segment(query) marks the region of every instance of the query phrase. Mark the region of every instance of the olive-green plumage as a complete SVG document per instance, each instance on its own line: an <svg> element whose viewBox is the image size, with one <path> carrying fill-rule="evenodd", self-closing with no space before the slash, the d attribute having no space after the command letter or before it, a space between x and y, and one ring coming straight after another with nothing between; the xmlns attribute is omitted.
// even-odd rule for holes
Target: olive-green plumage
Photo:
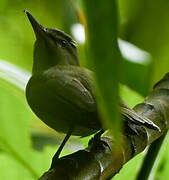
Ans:
<svg viewBox="0 0 169 180"><path fill-rule="evenodd" d="M59 132L68 133L69 129L73 128L72 135L87 136L96 132L102 128L94 93L93 90L94 82L92 72L89 70L79 66L76 44L72 39L72 38L63 32L55 29L50 29L42 27L28 11L25 11L33 27L36 37L34 51L33 74L26 87L26 95L28 103L34 112L41 120L54 129ZM160 130L157 126L149 120L138 115L121 101L121 113L124 118L125 122L144 125L150 128Z"/></svg>
<svg viewBox="0 0 169 180"><path fill-rule="evenodd" d="M92 88L91 88L93 80L92 79L91 72L84 68L68 65L70 66L57 65L37 74L33 75L27 85L26 94L28 102L35 114L41 119L48 125L57 131L67 133L70 127L74 127L73 135L86 136L92 134L102 128L99 120L98 122L98 115L95 101L93 97Z"/></svg>

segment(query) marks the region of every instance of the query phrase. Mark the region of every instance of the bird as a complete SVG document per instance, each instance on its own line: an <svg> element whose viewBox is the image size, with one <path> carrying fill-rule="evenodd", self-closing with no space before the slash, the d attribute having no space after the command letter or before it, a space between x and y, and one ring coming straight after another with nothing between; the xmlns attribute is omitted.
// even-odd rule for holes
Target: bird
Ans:
<svg viewBox="0 0 169 180"><path fill-rule="evenodd" d="M60 30L52 28L44 28L27 9L25 12L33 28L36 38L34 48L32 75L27 84L26 89L26 98L29 105L33 112L46 124L50 127L59 132L66 134L64 139L57 151L53 159L58 159L61 152L65 144L71 135L74 135L83 137L100 132L104 132L100 115L99 114L98 106L96 101L94 87L95 85L92 71L86 68L80 66L77 50L77 43L67 34ZM147 118L139 115L133 110L122 100L120 100L120 113L124 121L124 124L128 124L128 126L131 130L131 132L135 133L135 131L130 124L142 125L143 126L155 130L159 130L159 127ZM52 162L51 168L54 166Z"/></svg>

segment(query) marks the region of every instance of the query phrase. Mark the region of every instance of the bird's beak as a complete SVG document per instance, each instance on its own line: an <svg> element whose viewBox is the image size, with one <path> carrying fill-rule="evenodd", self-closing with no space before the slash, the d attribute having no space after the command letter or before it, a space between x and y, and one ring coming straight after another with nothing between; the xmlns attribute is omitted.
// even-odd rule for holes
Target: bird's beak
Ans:
<svg viewBox="0 0 169 180"><path fill-rule="evenodd" d="M24 11L26 14L33 28L34 32L36 36L36 38L38 38L45 34L46 33L46 29L35 19L29 11L25 10Z"/></svg>

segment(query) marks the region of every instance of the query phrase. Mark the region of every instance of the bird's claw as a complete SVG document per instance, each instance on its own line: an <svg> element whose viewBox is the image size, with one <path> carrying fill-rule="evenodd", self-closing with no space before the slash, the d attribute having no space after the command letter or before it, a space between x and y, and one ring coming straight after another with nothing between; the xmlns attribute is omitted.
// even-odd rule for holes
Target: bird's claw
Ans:
<svg viewBox="0 0 169 180"><path fill-rule="evenodd" d="M90 146L92 150L102 150L106 148L107 146L111 152L111 149L108 143L105 141L101 139L101 136L104 132L104 130L102 130L100 131L96 134L94 136L89 142L89 146Z"/></svg>

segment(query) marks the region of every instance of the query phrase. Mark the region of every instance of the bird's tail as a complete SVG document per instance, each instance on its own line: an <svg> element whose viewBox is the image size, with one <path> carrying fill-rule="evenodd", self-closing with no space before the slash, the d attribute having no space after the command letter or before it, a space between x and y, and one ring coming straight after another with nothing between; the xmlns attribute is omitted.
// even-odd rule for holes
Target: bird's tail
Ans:
<svg viewBox="0 0 169 180"><path fill-rule="evenodd" d="M132 123L145 126L145 127L156 130L161 131L159 127L157 125L147 118L142 116L138 114L133 110L126 107L122 107L121 110L121 114L125 117Z"/></svg>

